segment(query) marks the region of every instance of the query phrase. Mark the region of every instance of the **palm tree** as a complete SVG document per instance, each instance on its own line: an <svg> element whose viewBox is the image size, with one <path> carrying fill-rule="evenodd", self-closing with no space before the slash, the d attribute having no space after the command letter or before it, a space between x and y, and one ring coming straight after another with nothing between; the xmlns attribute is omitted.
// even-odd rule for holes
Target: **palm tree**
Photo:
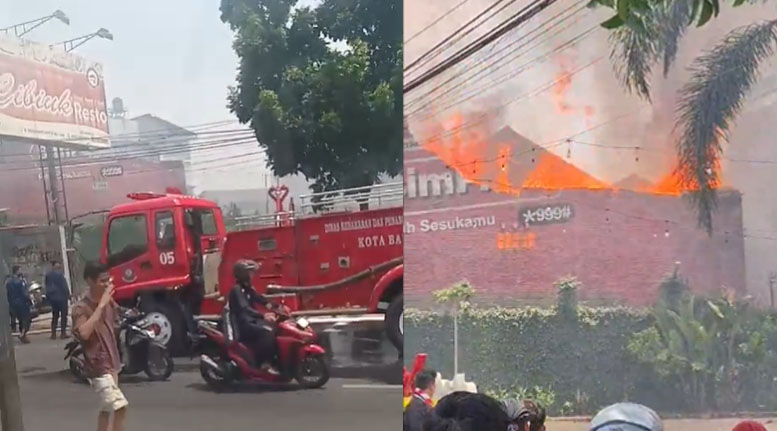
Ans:
<svg viewBox="0 0 777 431"><path fill-rule="evenodd" d="M679 139L677 145L678 162L676 171L685 188L693 191L691 195L698 217L699 226L712 233L712 217L717 205L716 186L721 183L718 175L723 143L727 138L731 128L757 78L759 66L777 49L777 18L738 28L730 32L710 51L704 53L695 59L690 68L691 78L680 90L676 122ZM670 70L677 54L679 41L694 22L701 26L719 12L718 0L594 0L593 4L606 6L618 10L618 14L601 25L612 31L611 38L612 48L611 57L616 74L625 88L650 102L650 74L656 65L661 64L665 78ZM734 7L743 4L746 0L735 0Z"/></svg>

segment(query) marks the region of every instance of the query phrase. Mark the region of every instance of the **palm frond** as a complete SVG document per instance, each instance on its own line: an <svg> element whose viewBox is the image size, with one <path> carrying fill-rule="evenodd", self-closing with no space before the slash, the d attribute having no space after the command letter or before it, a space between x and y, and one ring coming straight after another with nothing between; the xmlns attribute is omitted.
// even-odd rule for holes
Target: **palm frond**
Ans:
<svg viewBox="0 0 777 431"><path fill-rule="evenodd" d="M693 4L692 0L674 0L672 1L659 3L658 9L659 27L660 34L658 40L663 58L663 74L666 77L677 55L679 42L692 21L693 15Z"/></svg>
<svg viewBox="0 0 777 431"><path fill-rule="evenodd" d="M649 78L652 68L656 61L659 46L656 28L652 20L641 20L627 23L613 31L610 37L611 47L610 57L617 77L629 92L635 93L646 100L650 100L650 85Z"/></svg>
<svg viewBox="0 0 777 431"><path fill-rule="evenodd" d="M680 91L677 126L681 132L677 150L679 155L678 173L686 189L696 190L692 195L700 226L712 233L712 216L717 204L715 189L719 183L718 170L722 148L721 144L728 134L730 126L741 108L746 96L757 78L759 66L763 60L773 54L777 40L777 20L752 25L731 31L717 47L696 59L691 67L692 75L689 82Z"/></svg>

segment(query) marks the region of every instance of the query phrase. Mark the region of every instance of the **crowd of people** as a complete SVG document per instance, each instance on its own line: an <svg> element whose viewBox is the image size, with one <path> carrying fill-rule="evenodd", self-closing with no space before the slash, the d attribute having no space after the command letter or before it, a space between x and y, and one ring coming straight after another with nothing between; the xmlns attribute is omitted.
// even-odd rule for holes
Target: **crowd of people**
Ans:
<svg viewBox="0 0 777 431"><path fill-rule="evenodd" d="M464 392L454 392L443 397L434 405L436 373L432 370L424 370L416 375L412 399L404 410L403 431L545 431L546 411L542 406L529 400L498 400L484 394ZM644 405L624 402L614 404L603 409L593 418L588 426L588 431L664 431L663 422L657 413ZM731 431L767 431L765 425L756 421L749 420L738 423Z"/></svg>

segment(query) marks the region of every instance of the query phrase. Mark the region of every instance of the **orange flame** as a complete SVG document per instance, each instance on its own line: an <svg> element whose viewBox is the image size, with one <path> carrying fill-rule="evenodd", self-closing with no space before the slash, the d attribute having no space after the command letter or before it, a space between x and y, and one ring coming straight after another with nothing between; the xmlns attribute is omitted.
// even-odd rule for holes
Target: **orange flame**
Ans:
<svg viewBox="0 0 777 431"><path fill-rule="evenodd" d="M530 172L528 176L523 182L522 187L526 188L549 189L555 190L562 189L612 189L612 186L598 180L572 165L563 161L561 158L551 153L546 153L541 155L535 168Z"/></svg>
<svg viewBox="0 0 777 431"><path fill-rule="evenodd" d="M513 195L518 195L522 189L537 189L556 190L571 189L616 190L615 186L600 180L567 162L557 155L539 147L531 146L531 151L537 151L536 163L521 159L522 152L517 152L516 142L496 142L491 136L489 125L483 124L482 117L470 118L463 114L456 114L442 124L432 124L428 130L429 139L422 140L422 147L436 156L449 168L455 171L469 182L481 186L485 185L495 192ZM677 196L689 191L698 190L697 186L684 186L683 181L675 169L651 185L632 185L625 188L638 192ZM721 187L721 167L719 161L714 166L716 181L714 188ZM479 123L477 127L473 127L473 123ZM593 110L586 108L588 114Z"/></svg>
<svg viewBox="0 0 777 431"><path fill-rule="evenodd" d="M699 190L699 186L695 182L689 186L684 186L682 178L676 169L673 169L670 173L666 175L653 185L640 191L657 194L672 195L678 196L684 193ZM712 188L715 189L722 187L721 172L721 167L719 161L714 164L715 181L713 183Z"/></svg>

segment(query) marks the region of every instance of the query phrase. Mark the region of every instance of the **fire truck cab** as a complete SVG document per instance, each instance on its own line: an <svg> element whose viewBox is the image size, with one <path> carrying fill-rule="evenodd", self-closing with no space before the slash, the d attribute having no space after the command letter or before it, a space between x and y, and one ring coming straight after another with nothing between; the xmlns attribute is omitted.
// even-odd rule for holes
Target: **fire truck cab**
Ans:
<svg viewBox="0 0 777 431"><path fill-rule="evenodd" d="M238 259L252 259L261 265L253 282L257 289L289 307L296 315L337 315L371 313L385 313L387 336L401 350L403 333L402 316L402 184L387 184L363 188L303 196L299 209L284 210L282 202L288 192L285 188L272 188L269 195L279 203L274 214L238 218L238 230L227 234L222 212L216 203L170 191L166 194L136 193L128 196L132 202L116 206L109 213L103 234L102 261L108 265L116 287L115 298L122 305L132 306L141 298L140 305L160 330L159 341L169 345L175 351L184 351L186 340L186 313L202 304L200 314L218 315L233 285L232 266Z"/></svg>

